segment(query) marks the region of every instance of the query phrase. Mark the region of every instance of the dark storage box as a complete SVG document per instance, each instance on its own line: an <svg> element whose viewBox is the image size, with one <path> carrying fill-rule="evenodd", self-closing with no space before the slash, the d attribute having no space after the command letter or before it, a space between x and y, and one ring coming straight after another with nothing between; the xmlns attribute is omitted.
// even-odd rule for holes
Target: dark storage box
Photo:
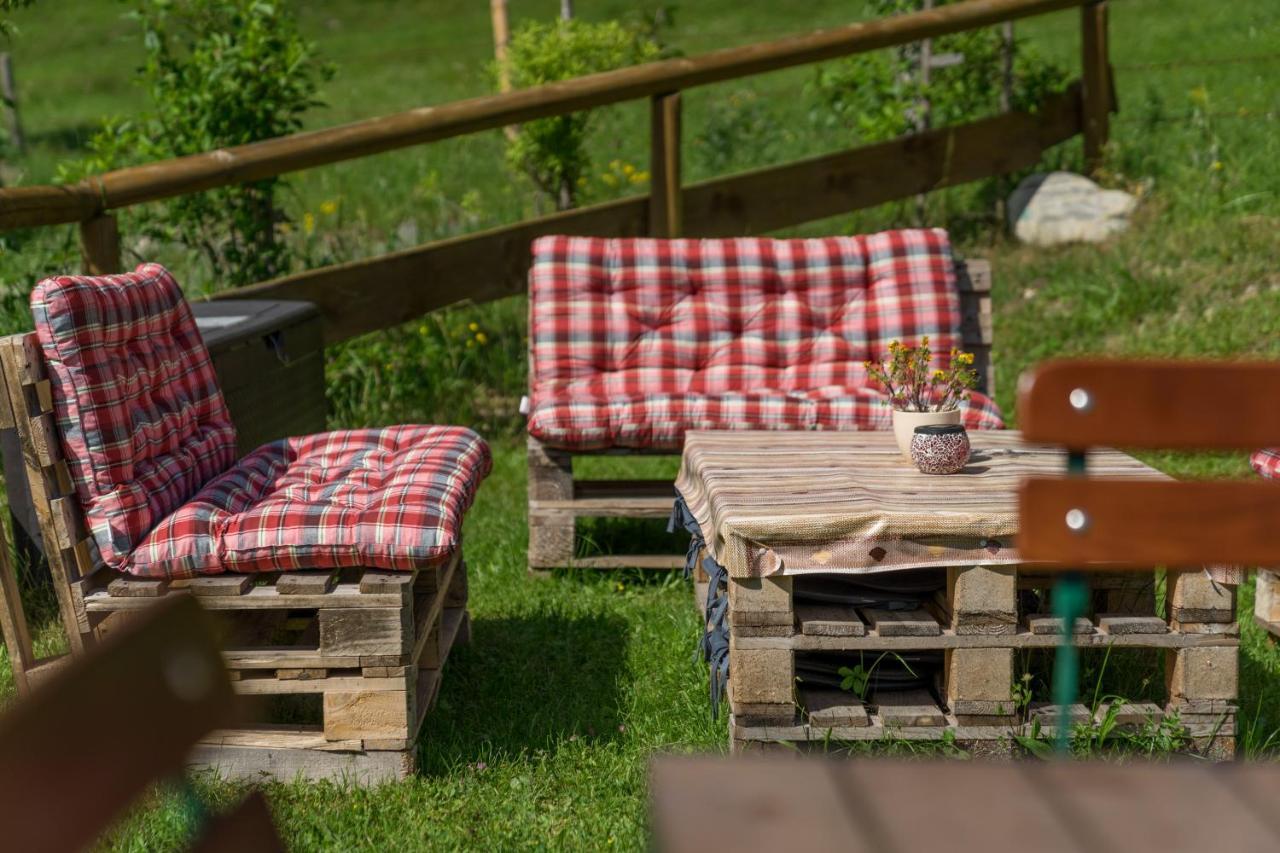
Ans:
<svg viewBox="0 0 1280 853"><path fill-rule="evenodd" d="M319 311L310 303L293 301L223 300L192 304L196 320L212 358L226 402L238 433L238 453L241 457L264 443L288 436L303 435L324 431L326 424L322 327Z"/></svg>

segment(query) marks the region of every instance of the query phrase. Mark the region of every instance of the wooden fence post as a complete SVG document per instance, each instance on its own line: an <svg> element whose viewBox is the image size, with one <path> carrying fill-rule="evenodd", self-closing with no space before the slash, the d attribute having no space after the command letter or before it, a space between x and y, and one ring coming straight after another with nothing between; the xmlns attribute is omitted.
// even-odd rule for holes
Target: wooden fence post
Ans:
<svg viewBox="0 0 1280 853"><path fill-rule="evenodd" d="M1101 167L1105 148L1109 135L1109 112L1111 107L1108 35L1108 13L1106 0L1101 0L1081 7L1082 23L1082 69L1083 91L1082 98L1084 149L1086 171L1093 174Z"/></svg>
<svg viewBox="0 0 1280 853"><path fill-rule="evenodd" d="M122 271L120 240L116 216L103 213L80 223L80 241L84 274L95 275L115 274Z"/></svg>
<svg viewBox="0 0 1280 853"><path fill-rule="evenodd" d="M672 238L681 236L682 230L683 204L681 185L681 116L680 93L674 92L654 96L651 101L651 160L650 177L649 232L651 236Z"/></svg>

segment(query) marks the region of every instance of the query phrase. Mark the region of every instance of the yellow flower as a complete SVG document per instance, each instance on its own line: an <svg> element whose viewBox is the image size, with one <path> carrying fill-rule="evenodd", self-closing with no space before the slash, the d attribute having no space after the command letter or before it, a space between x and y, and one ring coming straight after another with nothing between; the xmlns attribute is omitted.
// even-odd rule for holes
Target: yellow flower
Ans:
<svg viewBox="0 0 1280 853"><path fill-rule="evenodd" d="M621 168L621 161L618 159L613 159L609 165L611 170L615 171L619 171Z"/></svg>
<svg viewBox="0 0 1280 853"><path fill-rule="evenodd" d="M306 235L310 235L315 231L315 216L310 212L305 212L303 219L303 229Z"/></svg>
<svg viewBox="0 0 1280 853"><path fill-rule="evenodd" d="M466 347L468 348L472 348L476 342L472 339L468 339L466 342Z"/></svg>
<svg viewBox="0 0 1280 853"><path fill-rule="evenodd" d="M601 176L601 180L607 185L611 187L616 187L619 183L617 176L611 173L606 173Z"/></svg>
<svg viewBox="0 0 1280 853"><path fill-rule="evenodd" d="M960 364L969 365L974 362L974 355L971 353L961 353L957 358L957 360Z"/></svg>
<svg viewBox="0 0 1280 853"><path fill-rule="evenodd" d="M629 163L623 164L622 170L623 174L629 177L635 173L636 171L635 167Z"/></svg>
<svg viewBox="0 0 1280 853"><path fill-rule="evenodd" d="M468 326L469 331L474 332L472 333L479 331L479 325L475 322L471 322Z"/></svg>
<svg viewBox="0 0 1280 853"><path fill-rule="evenodd" d="M478 344L483 345L487 344L487 336L482 332L477 332L475 335L475 339Z"/></svg>
<svg viewBox="0 0 1280 853"><path fill-rule="evenodd" d="M940 369L936 369L933 373L934 379L941 380L945 375L945 370Z"/></svg>
<svg viewBox="0 0 1280 853"><path fill-rule="evenodd" d="M631 174L629 178L630 183L638 185L644 183L649 180L649 175L648 171L638 171Z"/></svg>
<svg viewBox="0 0 1280 853"><path fill-rule="evenodd" d="M1192 102L1201 105L1207 104L1209 100L1209 94L1207 88L1203 85L1201 85L1189 90L1188 95Z"/></svg>
<svg viewBox="0 0 1280 853"><path fill-rule="evenodd" d="M1221 171L1224 167L1223 163L1219 160L1215 160L1211 165L1211 169L1214 171Z"/></svg>
<svg viewBox="0 0 1280 853"><path fill-rule="evenodd" d="M335 200L326 200L320 204L319 209L322 214L327 215L332 215L336 213L338 208L338 202Z"/></svg>

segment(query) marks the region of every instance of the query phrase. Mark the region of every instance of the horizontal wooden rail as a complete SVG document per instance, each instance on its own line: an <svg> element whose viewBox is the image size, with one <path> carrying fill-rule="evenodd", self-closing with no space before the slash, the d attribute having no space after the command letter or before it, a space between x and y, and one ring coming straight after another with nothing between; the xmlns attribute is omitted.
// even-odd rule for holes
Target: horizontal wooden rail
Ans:
<svg viewBox="0 0 1280 853"><path fill-rule="evenodd" d="M1044 150L1082 131L1082 90L1077 82L1061 95L1049 97L1033 113L1015 112L838 153L710 180L683 188L682 197L683 233L693 237L746 235L765 232L932 190L1033 166ZM559 233L598 236L642 236L651 233L649 196L637 196L470 234L371 259L322 268L223 293L218 298L302 299L316 303L324 316L326 344L411 320L426 312L464 300L482 302L523 292L530 260L530 242L538 236Z"/></svg>
<svg viewBox="0 0 1280 853"><path fill-rule="evenodd" d="M402 113L114 171L69 186L37 186L0 189L0 229L89 221L102 211L255 180L424 143L634 99L667 94L689 88L913 42L1069 8L1089 5L1092 0L969 0L964 3L685 58L665 60L518 91L421 108Z"/></svg>

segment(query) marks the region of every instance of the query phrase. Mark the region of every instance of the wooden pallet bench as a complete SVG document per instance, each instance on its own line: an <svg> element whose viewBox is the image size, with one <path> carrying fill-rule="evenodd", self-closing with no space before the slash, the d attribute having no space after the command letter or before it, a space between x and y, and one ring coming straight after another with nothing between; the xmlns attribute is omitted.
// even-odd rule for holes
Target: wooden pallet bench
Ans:
<svg viewBox="0 0 1280 853"><path fill-rule="evenodd" d="M453 647L469 640L466 564L460 547L448 563L407 573L362 569L217 575L170 581L129 577L103 567L87 531L60 444L49 382L34 334L0 337L0 429L15 429L23 452L22 471L6 471L6 477L24 476L37 515L70 654L81 654L143 610L170 596L193 595L221 626L223 655L238 693L246 697L245 725L204 738L190 760L231 777L344 778L367 784L406 776L415 769L418 732L439 691L442 669ZM27 692L66 663L68 656L36 660L17 579L5 562L0 613L19 691Z"/></svg>
<svg viewBox="0 0 1280 853"><path fill-rule="evenodd" d="M679 452L621 448L597 450L571 450L550 446L530 434L527 447L528 477L529 570L536 572L565 567L593 569L639 568L644 569L675 569L685 567L684 554L615 554L579 555L575 520L582 518L666 519L671 512L672 481L660 479L581 480L575 477L573 459L594 456L675 456ZM992 360L993 332L991 292L992 274L990 262L981 258L956 261L955 270L961 313L961 347L975 355L979 392L993 393L995 386Z"/></svg>
<svg viewBox="0 0 1280 853"><path fill-rule="evenodd" d="M1052 733L1055 720L1034 706L1019 716L1009 691L1016 679L1016 651L1054 648L1062 641L1060 620L1022 608L1028 590L1049 591L1050 578L1010 566L958 568L940 571L938 592L918 610L890 611L804 601L804 589L823 576L728 579L730 638L728 696L731 712L731 747L736 752L777 741L821 743L886 739L939 740L946 736L988 754L1014 733L1027 733L1031 719L1042 717L1041 732ZM1197 571L1169 575L1169 618L1155 613L1154 575L1090 574L1094 611L1077 623L1070 640L1080 648L1152 649L1165 656L1166 703L1126 709L1126 721L1156 720L1175 712L1198 750L1219 758L1231 757L1235 731L1238 637L1233 594ZM884 692L864 703L851 693L797 684L797 661L812 653L848 653L851 662L866 662L901 653L939 651L944 661L932 690ZM694 598L705 603L705 582ZM1083 723L1089 716L1083 707L1076 716Z"/></svg>

